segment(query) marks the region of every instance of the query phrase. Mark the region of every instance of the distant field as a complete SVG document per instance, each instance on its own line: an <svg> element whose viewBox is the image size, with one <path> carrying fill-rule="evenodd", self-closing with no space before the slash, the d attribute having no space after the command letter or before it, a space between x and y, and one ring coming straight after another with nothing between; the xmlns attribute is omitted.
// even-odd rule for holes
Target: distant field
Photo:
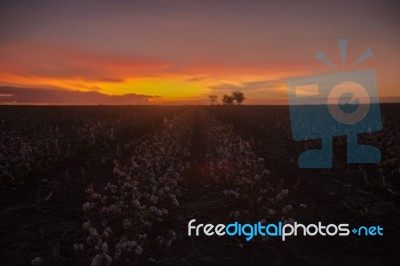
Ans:
<svg viewBox="0 0 400 266"><path fill-rule="evenodd" d="M376 145L382 151L382 163L377 165L347 165L346 160L346 140L343 136L334 139L334 165L332 169L309 170L298 168L297 157L301 151L320 145L319 140L298 142L292 140L288 106L127 106L61 107L0 106L0 230L3 242L0 249L1 265L28 265L33 258L41 257L47 265L89 265L94 259L112 260L111 265L162 264L180 265L241 264L247 263L258 264L346 265L351 264L376 265L395 265L399 260L400 248L397 242L400 236L400 104L382 104L381 108L383 124L383 131L360 136L360 142ZM346 223L354 225L380 225L386 229L383 238L350 237L346 238L300 237L283 242L278 239L256 239L247 243L244 238L212 237L188 237L186 224L192 219L205 223L228 223L234 221L253 223L260 221Z"/></svg>

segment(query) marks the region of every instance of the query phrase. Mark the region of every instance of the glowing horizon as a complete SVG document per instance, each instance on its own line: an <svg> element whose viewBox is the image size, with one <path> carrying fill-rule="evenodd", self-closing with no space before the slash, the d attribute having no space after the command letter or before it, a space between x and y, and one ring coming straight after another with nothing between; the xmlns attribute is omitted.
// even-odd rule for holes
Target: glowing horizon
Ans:
<svg viewBox="0 0 400 266"><path fill-rule="evenodd" d="M49 89L98 93L107 96L116 96L111 102L121 100L121 104L132 100L132 104L208 104L208 95L217 95L220 103L223 95L239 89L245 94L247 104L286 103L285 78L329 73L333 70L314 59L315 51L320 50L330 58L335 65L341 65L337 39L343 37L349 38L347 57L352 62L369 47L374 51L374 56L352 70L371 68L377 69L380 98L400 97L400 78L396 72L400 67L399 22L393 8L386 2L363 1L364 9L360 10L358 4L339 1L334 3L307 2L303 5L282 4L231 2L192 2L178 1L88 2L71 1L59 3L43 2L37 3L29 2L19 5L12 1L1 3L0 50L0 86L24 88ZM0 104L14 103L7 100L12 92L3 93L0 87ZM38 104L47 104L33 94L28 97ZM347 71L351 65L346 65L334 71ZM47 98L50 104L55 104L57 99ZM75 101L84 103L84 98ZM19 98L14 96L17 105Z"/></svg>

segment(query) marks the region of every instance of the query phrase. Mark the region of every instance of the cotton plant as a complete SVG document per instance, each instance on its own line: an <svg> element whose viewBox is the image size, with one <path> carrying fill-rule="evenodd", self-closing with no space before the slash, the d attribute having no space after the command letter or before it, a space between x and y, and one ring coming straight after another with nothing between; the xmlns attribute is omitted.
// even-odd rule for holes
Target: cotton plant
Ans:
<svg viewBox="0 0 400 266"><path fill-rule="evenodd" d="M164 121L163 129L137 147L129 164L125 165L118 160L114 160L114 180L105 186L102 193L94 192L93 186L89 186L86 191L86 201L82 206L87 221L82 226L87 236L86 243L86 254L93 256L92 265L108 265L115 262L124 266L139 261L147 242L154 242L169 248L176 239L176 232L171 228L166 234L155 230L155 226L165 222L179 204L179 198L183 192L181 185L183 178L182 174L190 157L188 149L191 140L192 124L192 116L189 112L181 115ZM79 252L83 244L77 244L73 247Z"/></svg>
<svg viewBox="0 0 400 266"><path fill-rule="evenodd" d="M274 187L270 182L271 174L265 167L265 158L257 157L252 148L249 142L234 133L232 125L227 124L217 120L207 113L203 113L202 119L205 123L203 127L203 133L206 137L207 149L207 163L203 171L212 180L216 181L224 194L230 202L230 206L235 209L229 212L230 217L236 220L254 220L261 219L271 221L278 221L291 222L292 205L286 203L289 190L284 188L282 183Z"/></svg>
<svg viewBox="0 0 400 266"><path fill-rule="evenodd" d="M0 185L9 185L14 186L23 184L31 173L44 173L52 169L56 164L75 157L80 153L100 146L110 149L118 144L118 139L124 134L144 128L159 120L166 114L176 112L172 109L161 112L157 110L148 110L142 113L134 107L105 113L97 108L93 110L86 110L38 113L29 111L21 113L15 112L5 112L0 115Z"/></svg>

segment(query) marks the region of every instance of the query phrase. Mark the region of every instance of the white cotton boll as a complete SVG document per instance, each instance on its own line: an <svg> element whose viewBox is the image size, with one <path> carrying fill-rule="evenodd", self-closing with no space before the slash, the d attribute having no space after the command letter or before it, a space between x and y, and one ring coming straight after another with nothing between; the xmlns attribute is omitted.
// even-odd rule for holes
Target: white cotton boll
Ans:
<svg viewBox="0 0 400 266"><path fill-rule="evenodd" d="M110 191L112 194L116 194L117 192L117 187L114 185L112 185L110 189Z"/></svg>
<svg viewBox="0 0 400 266"><path fill-rule="evenodd" d="M295 220L291 218L290 218L285 222L289 224L294 224L295 222Z"/></svg>
<svg viewBox="0 0 400 266"><path fill-rule="evenodd" d="M43 263L43 259L40 257L35 257L35 258L31 260L31 264L34 266L42 265Z"/></svg>
<svg viewBox="0 0 400 266"><path fill-rule="evenodd" d="M124 190L125 190L131 187L131 184L127 182L124 182L121 188ZM126 197L127 193L127 192L125 192L124 194Z"/></svg>
<svg viewBox="0 0 400 266"><path fill-rule="evenodd" d="M134 248L137 246L137 242L135 241L131 241L130 244L131 242L131 247Z"/></svg>
<svg viewBox="0 0 400 266"><path fill-rule="evenodd" d="M150 202L154 204L157 204L158 200L158 197L157 197L153 195L150 197Z"/></svg>
<svg viewBox="0 0 400 266"><path fill-rule="evenodd" d="M143 223L144 227L146 227L150 228L152 224L148 221L146 221Z"/></svg>
<svg viewBox="0 0 400 266"><path fill-rule="evenodd" d="M128 230L131 225L131 221L128 219L124 219L123 224L123 228L126 230Z"/></svg>
<svg viewBox="0 0 400 266"><path fill-rule="evenodd" d="M262 174L266 176L270 175L270 171L265 169Z"/></svg>
<svg viewBox="0 0 400 266"><path fill-rule="evenodd" d="M92 237L94 237L98 235L96 228L90 227L89 229L88 227L89 235Z"/></svg>
<svg viewBox="0 0 400 266"><path fill-rule="evenodd" d="M84 245L80 243L81 244L74 244L73 247L75 251L82 251L84 249Z"/></svg>
<svg viewBox="0 0 400 266"><path fill-rule="evenodd" d="M132 201L133 206L136 208L140 208L141 206L139 201L137 200L139 199L136 199Z"/></svg>
<svg viewBox="0 0 400 266"><path fill-rule="evenodd" d="M175 187L178 185L177 181L172 179L172 180L169 181L170 185L170 186Z"/></svg>
<svg viewBox="0 0 400 266"><path fill-rule="evenodd" d="M88 230L91 225L90 221L86 221L86 222L82 224L82 228L85 230Z"/></svg>
<svg viewBox="0 0 400 266"><path fill-rule="evenodd" d="M110 265L112 261L112 259L109 255L105 255L104 260L105 258L105 265Z"/></svg>
<svg viewBox="0 0 400 266"><path fill-rule="evenodd" d="M292 205L286 205L286 207L285 207L287 211L291 211L292 209Z"/></svg>
<svg viewBox="0 0 400 266"><path fill-rule="evenodd" d="M166 246L167 248L171 248L172 244L172 240L171 239L167 241Z"/></svg>
<svg viewBox="0 0 400 266"><path fill-rule="evenodd" d="M142 246L136 246L135 248L135 252L137 255L141 255L143 251L144 250L140 247Z"/></svg>
<svg viewBox="0 0 400 266"><path fill-rule="evenodd" d="M115 212L117 208L114 204L111 204L108 209L110 212Z"/></svg>
<svg viewBox="0 0 400 266"><path fill-rule="evenodd" d="M99 197L100 199L99 194L95 193L92 194L92 199L95 200L99 199Z"/></svg>
<svg viewBox="0 0 400 266"><path fill-rule="evenodd" d="M236 211L235 213L234 211L234 215L235 219L238 219L239 218L241 214L240 211Z"/></svg>
<svg viewBox="0 0 400 266"><path fill-rule="evenodd" d="M108 246L107 242L104 242L102 245L102 251L104 255L106 255L108 250Z"/></svg>
<svg viewBox="0 0 400 266"><path fill-rule="evenodd" d="M83 204L82 207L83 211L86 212L90 211L91 207L91 204L88 202L87 202Z"/></svg>
<svg viewBox="0 0 400 266"><path fill-rule="evenodd" d="M118 168L114 168L113 170L113 174L116 176L118 176L120 171Z"/></svg>
<svg viewBox="0 0 400 266"><path fill-rule="evenodd" d="M91 266L103 266L102 257L101 255L96 255L93 259L91 263Z"/></svg>
<svg viewBox="0 0 400 266"><path fill-rule="evenodd" d="M175 231L171 229L169 232L169 234L170 234L172 238L176 238L176 232Z"/></svg>
<svg viewBox="0 0 400 266"><path fill-rule="evenodd" d="M166 216L166 215L170 214L169 213L167 209L162 209L161 212L162 210L162 215Z"/></svg>
<svg viewBox="0 0 400 266"><path fill-rule="evenodd" d="M174 206L179 206L179 201L175 199L175 201L174 199L172 203L173 205Z"/></svg>
<svg viewBox="0 0 400 266"><path fill-rule="evenodd" d="M164 241L163 237L159 236L158 235L157 240L159 244L159 245L163 245Z"/></svg>
<svg viewBox="0 0 400 266"><path fill-rule="evenodd" d="M122 239L121 239L119 243L119 247L123 250L125 250L127 247L127 243L128 243L126 239L124 238Z"/></svg>
<svg viewBox="0 0 400 266"><path fill-rule="evenodd" d="M108 210L109 208L105 206L103 206L101 210L102 213L106 213L110 210Z"/></svg>
<svg viewBox="0 0 400 266"><path fill-rule="evenodd" d="M101 201L103 205L106 204L109 198L108 196L104 196L101 200Z"/></svg>

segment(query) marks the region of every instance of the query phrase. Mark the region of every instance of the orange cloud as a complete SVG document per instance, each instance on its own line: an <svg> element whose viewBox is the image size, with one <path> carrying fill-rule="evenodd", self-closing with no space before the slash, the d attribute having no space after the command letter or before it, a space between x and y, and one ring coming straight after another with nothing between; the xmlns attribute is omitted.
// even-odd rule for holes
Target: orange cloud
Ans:
<svg viewBox="0 0 400 266"><path fill-rule="evenodd" d="M0 104L46 104L69 105L96 105L100 104L107 105L111 105L144 104L148 104L150 100L154 99L157 97L135 94L113 95L109 95L97 92L85 92L61 90L57 89L29 88L0 87Z"/></svg>
<svg viewBox="0 0 400 266"><path fill-rule="evenodd" d="M140 56L113 55L101 53L88 52L75 49L45 45L27 45L22 44L5 47L1 47L0 57L3 59L0 63L0 68L1 72L23 77L50 79L62 79L92 81L115 82L121 82L128 78L139 76L147 75L151 76L156 71L168 68L171 64L162 60Z"/></svg>

